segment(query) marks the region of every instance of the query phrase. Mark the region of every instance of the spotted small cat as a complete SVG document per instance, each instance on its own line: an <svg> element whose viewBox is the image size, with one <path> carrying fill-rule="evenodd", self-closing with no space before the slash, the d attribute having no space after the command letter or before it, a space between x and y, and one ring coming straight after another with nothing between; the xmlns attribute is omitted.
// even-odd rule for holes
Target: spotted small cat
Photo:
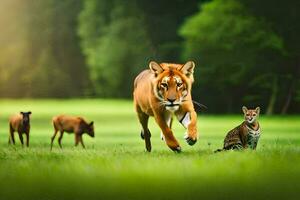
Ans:
<svg viewBox="0 0 300 200"><path fill-rule="evenodd" d="M223 149L219 149L214 152L234 149L232 150L239 150L243 149L248 148L255 150L257 146L258 141L260 137L260 126L257 119L258 119L260 112L260 106L255 109L247 109L244 105L242 108L244 115L244 122L227 133L227 134L224 140L224 144Z"/></svg>

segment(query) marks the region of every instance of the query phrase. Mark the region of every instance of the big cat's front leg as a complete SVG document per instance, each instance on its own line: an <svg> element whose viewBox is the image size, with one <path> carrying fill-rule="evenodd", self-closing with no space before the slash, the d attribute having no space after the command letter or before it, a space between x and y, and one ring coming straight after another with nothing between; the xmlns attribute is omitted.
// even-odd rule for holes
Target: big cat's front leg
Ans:
<svg viewBox="0 0 300 200"><path fill-rule="evenodd" d="M187 130L187 131L184 137L186 141L189 145L194 145L197 141L198 137L197 124L197 115L195 111L186 111L188 112L183 112L183 114L177 116L180 122Z"/></svg>
<svg viewBox="0 0 300 200"><path fill-rule="evenodd" d="M154 114L156 115L154 116L157 123L160 127L162 131L164 138L164 139L166 143L173 151L177 152L181 152L181 148L178 142L174 136L172 131L166 122L163 116L163 115L158 114Z"/></svg>

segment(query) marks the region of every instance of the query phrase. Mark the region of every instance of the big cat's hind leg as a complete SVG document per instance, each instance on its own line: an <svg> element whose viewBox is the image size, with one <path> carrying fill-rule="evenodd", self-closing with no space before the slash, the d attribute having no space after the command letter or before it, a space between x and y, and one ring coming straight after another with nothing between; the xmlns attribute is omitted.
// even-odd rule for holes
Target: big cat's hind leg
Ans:
<svg viewBox="0 0 300 200"><path fill-rule="evenodd" d="M148 122L149 116L145 113L138 109L137 112L140 124L142 125L141 138L145 140L146 151L151 152L151 142L150 140L151 134L148 128Z"/></svg>

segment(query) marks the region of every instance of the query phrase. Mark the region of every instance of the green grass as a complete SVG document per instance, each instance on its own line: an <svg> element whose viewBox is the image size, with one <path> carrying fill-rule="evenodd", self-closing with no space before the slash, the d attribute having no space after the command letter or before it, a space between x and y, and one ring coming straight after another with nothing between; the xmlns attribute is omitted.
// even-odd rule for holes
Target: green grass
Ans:
<svg viewBox="0 0 300 200"><path fill-rule="evenodd" d="M242 116L213 116L200 113L198 119L200 138L196 145L191 147L186 144L183 138L185 130L180 124L174 122L174 131L184 151L180 154L172 153L160 138L160 130L151 118L150 123L150 128L152 135L153 152L149 153L145 152L144 143L140 138L140 129L131 101L103 100L0 100L0 199L171 199L300 199L300 116L288 116L260 117L262 132L257 151L229 152L213 154L214 150L221 147L224 136L228 130L242 122ZM84 141L87 148L74 147L74 135L65 134L63 141L63 150L59 149L56 140L52 152L50 152L50 138L54 132L51 122L53 116L61 113L84 116L88 121L94 120L96 135L94 139L84 134ZM16 146L8 146L8 117L12 114L21 111L33 111L30 148L22 148L16 134Z"/></svg>

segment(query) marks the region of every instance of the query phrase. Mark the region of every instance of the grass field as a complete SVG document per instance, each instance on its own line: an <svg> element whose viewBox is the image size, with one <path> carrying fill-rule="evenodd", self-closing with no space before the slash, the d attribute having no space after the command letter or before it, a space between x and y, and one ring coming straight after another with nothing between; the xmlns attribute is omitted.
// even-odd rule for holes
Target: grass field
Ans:
<svg viewBox="0 0 300 200"><path fill-rule="evenodd" d="M198 122L200 138L194 147L188 146L183 139L185 129L179 124L174 122L174 131L183 149L181 154L173 153L160 139L160 131L152 118L149 125L152 133L153 152L147 153L144 149L144 142L139 138L140 127L137 121L131 101L103 100L0 100L0 199L132 199L300 199L300 116L280 116L269 117L261 116L260 121L262 128L262 134L257 151L229 152L213 154L214 150L221 147L224 136L228 130L242 122L242 115L232 116L214 116L199 113ZM95 120L95 138L84 135L84 141L87 148L74 147L74 135L65 134L63 140L63 150L59 149L56 139L53 151L50 152L50 138L54 132L51 122L51 117L61 113L84 116L88 121ZM30 148L22 148L18 138L16 146L8 146L8 116L21 111L33 111L31 122L32 127Z"/></svg>

